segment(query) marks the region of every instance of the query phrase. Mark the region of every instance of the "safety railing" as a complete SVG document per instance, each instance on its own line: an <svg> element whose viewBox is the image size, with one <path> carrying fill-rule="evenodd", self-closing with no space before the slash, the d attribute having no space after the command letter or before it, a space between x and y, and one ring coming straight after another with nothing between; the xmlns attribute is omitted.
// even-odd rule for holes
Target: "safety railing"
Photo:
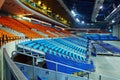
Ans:
<svg viewBox="0 0 120 80"><path fill-rule="evenodd" d="M86 76L86 79L85 77L75 76L68 74L56 71L45 69L38 67L31 65L33 66L24 64L16 62L15 63L24 74L26 74L27 78L31 80L88 80Z"/></svg>
<svg viewBox="0 0 120 80"><path fill-rule="evenodd" d="M32 56L32 53L31 56L33 59L32 58L33 62L32 60L33 64L31 65L24 64L16 62L15 62L18 67L19 67L22 72L28 75L30 79L38 79L36 78L41 77L41 80L44 80L43 78L45 78L45 80L115 80L120 80L120 79L110 76L103 75L101 74L97 74L93 72L91 72L81 69L68 65L53 61L49 60L43 58L43 62L44 61L51 63L55 65L55 70L51 70L43 68L42 68L35 66L36 64L35 59L39 58L37 57ZM77 72L74 74L68 74L61 72L58 71L58 67L59 69L58 65L59 66L66 67L66 71L68 67L69 68L79 71L81 72ZM18 54L22 54L27 56L25 53L20 53Z"/></svg>
<svg viewBox="0 0 120 80"><path fill-rule="evenodd" d="M3 62L4 60L3 65L3 71L4 69L3 74L4 77L2 78L5 80L26 80L25 76L23 74L15 64L10 58L8 55L8 54L5 48L3 50Z"/></svg>

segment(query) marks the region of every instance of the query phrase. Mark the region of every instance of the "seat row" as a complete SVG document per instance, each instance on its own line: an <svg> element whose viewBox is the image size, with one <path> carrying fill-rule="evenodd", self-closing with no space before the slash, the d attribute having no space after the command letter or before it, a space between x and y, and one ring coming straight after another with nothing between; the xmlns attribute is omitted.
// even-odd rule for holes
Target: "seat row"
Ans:
<svg viewBox="0 0 120 80"><path fill-rule="evenodd" d="M66 31L61 30L57 30L53 28L45 26L39 25L41 24L36 24L32 23L22 20L18 20L5 16L1 16L0 19L0 24L4 26L14 30L18 32L22 33L28 38L43 38L46 36L42 35L44 34L48 35L48 37L54 38L57 37L65 37L62 35L63 33L66 37L67 34L67 37L70 33ZM40 32L42 33L44 33L42 34L41 34L34 31L31 29L35 29ZM60 35L59 32L61 33Z"/></svg>
<svg viewBox="0 0 120 80"><path fill-rule="evenodd" d="M114 54L120 54L120 49L110 44L106 43L101 43L101 47L102 46Z"/></svg>
<svg viewBox="0 0 120 80"><path fill-rule="evenodd" d="M47 32L47 30L53 30L51 28L44 26L42 26L38 24L34 24L23 20L19 20L19 22L23 23L25 25L29 28L33 28L39 30L37 31L44 32L42 33L49 35L47 36L54 38L52 37L57 37Z"/></svg>
<svg viewBox="0 0 120 80"><path fill-rule="evenodd" d="M120 40L115 36L113 36L109 34L110 35L106 34L89 34L85 35L88 39L93 40Z"/></svg>
<svg viewBox="0 0 120 80"><path fill-rule="evenodd" d="M106 49L98 44L93 44L95 48L96 52L97 53L104 54L108 52Z"/></svg>
<svg viewBox="0 0 120 80"><path fill-rule="evenodd" d="M62 30L57 30L51 27L44 26L39 24L34 24L27 21L21 20L17 20L20 22L23 24L24 24L30 28L33 28L38 30L39 31L44 33L53 38L54 36L55 38L57 34L59 38L60 37L65 37L63 36L64 35L58 34L62 32L64 34L68 36L69 36L70 33L68 31ZM51 34L52 32L54 34ZM50 31L51 33L49 33Z"/></svg>
<svg viewBox="0 0 120 80"><path fill-rule="evenodd" d="M39 38L44 37L40 35L31 30L29 29L31 28L28 28L24 25L20 23L14 19L4 16L1 16L0 19L0 23L4 26L8 27L12 29L25 34L27 36L25 37L32 38Z"/></svg>
<svg viewBox="0 0 120 80"><path fill-rule="evenodd" d="M81 52L79 53L75 52L70 50L70 49L71 48L67 49L63 46L59 45L57 47L56 43L51 42L44 40L38 40L34 41L30 41L21 43L21 45L31 48L41 51L45 52L43 53L48 53L58 56L63 57L74 60L86 62L87 60L86 56L86 52L84 52L85 51L81 49L77 49L75 50L74 48L75 51L80 50L77 52ZM83 54L80 53L82 53L83 51ZM74 45L73 47L75 47Z"/></svg>
<svg viewBox="0 0 120 80"><path fill-rule="evenodd" d="M88 44L88 41L85 41L78 38L72 37L68 38L63 38L63 39L71 42L75 44L80 46L85 47L87 48Z"/></svg>
<svg viewBox="0 0 120 80"><path fill-rule="evenodd" d="M5 43L6 43L13 40L20 39L20 37L14 35L5 31L0 29L0 47Z"/></svg>
<svg viewBox="0 0 120 80"><path fill-rule="evenodd" d="M61 39L53 39L54 42L58 42L55 44L59 45L60 45L64 48L69 49L67 50L73 51L80 54L85 55L87 54L87 48L83 48L80 46L73 45L72 43L67 43L69 42L64 41ZM58 44L58 43L59 43L60 44Z"/></svg>

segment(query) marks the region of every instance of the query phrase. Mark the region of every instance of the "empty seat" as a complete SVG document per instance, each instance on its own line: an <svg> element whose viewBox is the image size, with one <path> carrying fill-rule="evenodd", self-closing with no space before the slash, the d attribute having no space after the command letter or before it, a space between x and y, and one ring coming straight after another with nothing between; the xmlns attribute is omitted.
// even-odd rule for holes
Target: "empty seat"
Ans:
<svg viewBox="0 0 120 80"><path fill-rule="evenodd" d="M34 46L32 47L35 49L36 49L41 45L37 44Z"/></svg>
<svg viewBox="0 0 120 80"><path fill-rule="evenodd" d="M41 51L45 48L42 46L40 46L39 49Z"/></svg>

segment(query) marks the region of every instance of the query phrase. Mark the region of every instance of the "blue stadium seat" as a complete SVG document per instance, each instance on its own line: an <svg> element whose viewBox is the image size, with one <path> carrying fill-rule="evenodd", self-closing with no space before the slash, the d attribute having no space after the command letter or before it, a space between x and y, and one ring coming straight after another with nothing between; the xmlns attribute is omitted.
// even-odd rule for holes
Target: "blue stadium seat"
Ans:
<svg viewBox="0 0 120 80"><path fill-rule="evenodd" d="M31 43L25 46L31 47L37 43Z"/></svg>
<svg viewBox="0 0 120 80"><path fill-rule="evenodd" d="M23 73L26 79L27 80L31 80L28 75L28 73L27 75L24 71Z"/></svg>
<svg viewBox="0 0 120 80"><path fill-rule="evenodd" d="M48 48L44 48L43 52L44 51L46 54L48 52Z"/></svg>
<svg viewBox="0 0 120 80"><path fill-rule="evenodd" d="M55 51L52 52L54 53L52 54L57 55L57 52Z"/></svg>
<svg viewBox="0 0 120 80"><path fill-rule="evenodd" d="M33 46L34 49L38 48L40 45L39 44L35 44L37 45Z"/></svg>
<svg viewBox="0 0 120 80"><path fill-rule="evenodd" d="M50 49L49 52L51 54L54 52Z"/></svg>
<svg viewBox="0 0 120 80"><path fill-rule="evenodd" d="M32 42L30 41L25 42L20 43L22 46L23 44L23 46L28 44Z"/></svg>
<svg viewBox="0 0 120 80"><path fill-rule="evenodd" d="M30 42L26 42L30 44L27 44L24 46L29 47L30 47L34 49L37 49L44 52L44 53L48 53L48 51L51 55L52 54L59 56L63 56L65 59L66 57L70 59L70 58L73 59L74 58L75 59L79 59L80 61L80 58L78 58L78 55L74 55L74 53L83 55L84 56L85 56L87 52L85 49L79 48L82 47L87 48L83 46L87 46L87 40L86 40L82 38L79 39L75 37L70 37L68 38L58 38L54 39L42 40L38 40L32 41L29 43ZM75 45L79 45L81 47L75 46ZM74 45L72 44L76 44ZM67 49L64 49L65 48Z"/></svg>
<svg viewBox="0 0 120 80"><path fill-rule="evenodd" d="M42 79L42 77L38 75L37 78L37 80L48 80L48 79L44 77Z"/></svg>
<svg viewBox="0 0 120 80"><path fill-rule="evenodd" d="M49 54L45 55L46 59L50 60L63 64L74 67L81 69L87 70L90 71L94 69L94 65L92 64L85 63L74 61L73 60L62 57L51 55L53 54ZM71 74L75 72L81 72L78 70L76 70L72 68L67 67L60 65L58 65L58 71L66 73ZM52 63L47 61L46 64L47 62L47 68L52 70L56 70L55 66L56 68L56 65Z"/></svg>
<svg viewBox="0 0 120 80"><path fill-rule="evenodd" d="M42 46L40 46L39 49L41 51L45 48Z"/></svg>
<svg viewBox="0 0 120 80"><path fill-rule="evenodd" d="M61 54L59 52L57 53L60 58L61 56Z"/></svg>

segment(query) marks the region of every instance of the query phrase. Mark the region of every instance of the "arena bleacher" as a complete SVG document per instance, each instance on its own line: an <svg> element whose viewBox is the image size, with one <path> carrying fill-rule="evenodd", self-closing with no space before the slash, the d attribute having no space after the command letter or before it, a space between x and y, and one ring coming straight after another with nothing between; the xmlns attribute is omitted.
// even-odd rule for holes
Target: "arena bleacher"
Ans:
<svg viewBox="0 0 120 80"><path fill-rule="evenodd" d="M65 61L64 58L67 60L68 59L69 61L69 58L72 62L72 60L77 62L84 63L83 66L88 65L93 66L93 67L91 67L91 70L95 70L94 69L94 66L95 65L91 64L88 64L88 60L86 56L87 56L87 49L88 48L84 47L85 44L87 47L87 43L85 40L86 44L82 43L82 40L80 44L83 45L83 48L82 46L78 46L77 44L70 42L66 40L63 39L68 39L74 40L73 39L75 38L73 37L71 38L65 38L61 39L63 38L59 39L61 38L52 39L42 40L31 41L25 42L18 44L18 51L24 50L24 49L30 52L30 50L31 48L36 50L44 52L44 55L48 56L48 57L52 55L52 57L53 55L55 59L51 58L52 59L54 59L51 61L56 61L56 62L60 60L60 58L63 63ZM85 70L90 70L90 69L89 67L90 66L86 66L87 67L89 68L89 69L86 68ZM35 53L34 50L31 52ZM81 69L82 69L82 65L81 68L79 67ZM55 58L56 56L57 58Z"/></svg>
<svg viewBox="0 0 120 80"><path fill-rule="evenodd" d="M48 38L48 39L28 41L27 42L23 42L17 45L17 51L13 56L12 54L13 60L17 61L17 63L15 63L20 65L20 61L15 59L20 56L18 52L21 52L28 55L32 52L33 55L31 56L37 55L38 58L42 56L43 58L44 59L49 60L45 62L44 61L40 63L44 63L46 65L45 69L53 70L56 71L56 66L55 62L56 64L57 62L58 72L68 73L66 74L72 74L83 71L83 70L93 72L95 71L95 68L93 62L89 63L89 60L87 56L88 54L88 49L87 49L89 45L88 46L89 42L87 39L80 37L71 37L65 38L68 36L70 36L70 34L69 32L56 30L52 28L45 26L28 22L27 21L14 19L6 16L1 16L0 21L1 26L1 45L5 44L10 41L24 38L30 38L28 39L37 38ZM22 73L26 76L28 80L31 79L30 76L31 75L25 74L29 72ZM62 32L63 35L64 33L64 37L55 33L57 32ZM24 35L17 35L19 32ZM8 29L8 32L7 32L3 31L6 29ZM50 33L51 31L53 34L48 33L48 28ZM7 40L4 36L7 36L8 39ZM26 63L23 62L21 65L26 64ZM53 63L49 62L50 61L54 61L55 63L51 62ZM38 63L39 63L39 60L35 62ZM14 35L14 33L16 33L17 36ZM53 38L55 39L49 39L50 38L48 37ZM58 37L62 37L64 38L57 38ZM72 67L76 69L74 69L70 68ZM47 36L42 36L42 35L46 35ZM38 80L39 80L39 76L38 75ZM22 28L19 27L22 26ZM11 31L13 32L9 33ZM2 42L3 40L5 41L3 42ZM15 24L10 24L13 23ZM56 38L54 38L55 36ZM55 34L57 35L54 35ZM3 38L4 37L4 40Z"/></svg>
<svg viewBox="0 0 120 80"><path fill-rule="evenodd" d="M116 36L113 36L109 34L88 34L84 36L91 40L97 40L95 41L100 40L105 41L105 40L109 41L113 41L116 40L114 41L119 40Z"/></svg>
<svg viewBox="0 0 120 80"><path fill-rule="evenodd" d="M101 47L102 46L111 52L115 55L119 54L118 55L120 54L120 49L110 44L106 43L101 43Z"/></svg>

